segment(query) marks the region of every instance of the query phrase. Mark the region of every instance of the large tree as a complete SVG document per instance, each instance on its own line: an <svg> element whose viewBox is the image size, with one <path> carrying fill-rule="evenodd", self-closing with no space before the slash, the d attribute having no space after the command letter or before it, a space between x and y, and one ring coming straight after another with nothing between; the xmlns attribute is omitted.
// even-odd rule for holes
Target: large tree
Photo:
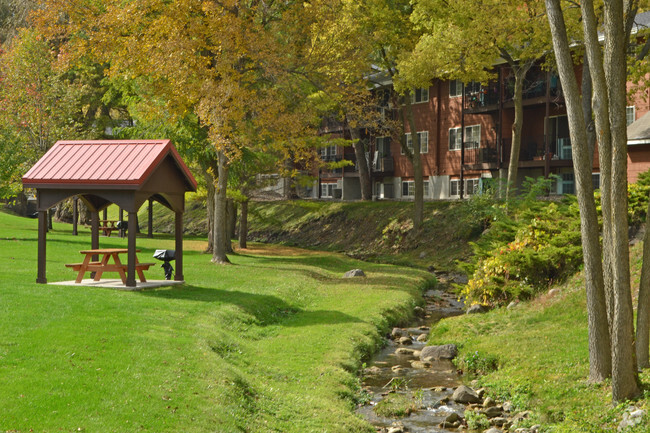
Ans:
<svg viewBox="0 0 650 433"><path fill-rule="evenodd" d="M337 94L342 101L341 110L355 140L355 152L362 171L362 184L370 194L369 176L364 175L369 170L366 156L367 144L358 139L362 129L376 130L379 125L379 104L367 96L377 84L376 79L395 78L398 74L398 58L412 49L415 41L413 26L409 19L411 4L406 0L391 1L385 0L324 0L311 5L319 18L312 29L318 59L322 59L323 69L330 68L323 74L332 77L335 85L346 84ZM401 122L390 122L384 126L384 135L387 126L394 128L390 135L398 139L414 170L415 189L413 222L415 231L421 226L423 218L423 181L419 138L410 104L410 89L403 86L400 93L392 92L391 101L400 112ZM408 148L404 131L405 122L413 129L413 147ZM374 111L374 116L369 112Z"/></svg>
<svg viewBox="0 0 650 433"><path fill-rule="evenodd" d="M636 397L639 393L634 339L633 310L631 295L627 223L627 173L626 98L627 64L626 59L630 30L637 8L636 0L612 0L604 3L602 28L598 26L596 10L591 0L582 0L580 9L588 64L593 82L593 94L583 96L592 98L598 139L603 217L603 250L600 246L598 222L596 216L585 122L564 15L559 0L546 0L548 20L551 26L558 68L566 100L576 179L576 190L580 207L589 323L590 379L601 380L611 374L613 400L620 401ZM604 46L599 43L599 30L604 36ZM612 293L606 297L606 290Z"/></svg>
<svg viewBox="0 0 650 433"><path fill-rule="evenodd" d="M548 24L544 18L544 2L540 0L522 2L517 0L486 0L478 4L472 0L461 0L450 2L443 0L420 0L415 3L412 20L423 31L413 51L400 59L401 79L409 87L428 85L434 78L459 79L464 82L489 80L496 61L501 58L507 62L512 73L514 109L515 113L512 129L512 140L510 158L508 166L506 198L510 196L516 186L523 121L523 94L526 75L533 65L549 53L550 47Z"/></svg>
<svg viewBox="0 0 650 433"><path fill-rule="evenodd" d="M149 0L91 2L84 0L47 0L40 14L40 28L52 38L66 41L60 52L61 58L78 59L89 53L109 66L107 73L112 78L137 79L141 93L155 96L155 101L163 101L168 112L180 116L192 111L206 130L208 139L215 152L216 174L213 261L226 264L226 197L229 163L240 156L242 149L259 140L276 144L280 141L265 139L269 136L295 137L305 133L305 113L296 96L302 89L300 63L302 46L306 41L303 35L303 2L268 3L256 1L251 2L182 0L172 2ZM286 140L281 143L299 144L297 149L280 150L292 155L300 155L305 152L298 140Z"/></svg>

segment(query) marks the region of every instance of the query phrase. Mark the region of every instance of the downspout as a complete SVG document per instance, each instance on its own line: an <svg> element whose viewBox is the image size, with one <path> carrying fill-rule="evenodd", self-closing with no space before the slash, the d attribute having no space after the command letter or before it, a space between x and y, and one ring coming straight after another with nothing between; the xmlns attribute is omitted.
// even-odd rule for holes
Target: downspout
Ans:
<svg viewBox="0 0 650 433"><path fill-rule="evenodd" d="M465 120L464 116L465 112L464 108L465 106L465 85L466 84L462 83L461 116L461 152L460 175L460 186L459 184L460 197L461 201L464 197L464 157L465 125Z"/></svg>
<svg viewBox="0 0 650 433"><path fill-rule="evenodd" d="M546 71L546 96L545 107L544 130L544 159L545 163L544 168L544 177L548 178L550 174L550 159L549 155L550 151L549 123L550 109L550 84L551 78L550 71Z"/></svg>
<svg viewBox="0 0 650 433"><path fill-rule="evenodd" d="M499 173L499 179L500 177L500 170L502 165L503 157L502 127L503 121L503 66L500 66L498 73L498 113L497 136L497 162L496 160L497 168L497 173Z"/></svg>
<svg viewBox="0 0 650 433"><path fill-rule="evenodd" d="M437 134L436 157L436 175L440 176L440 155L442 146L441 145L441 95L442 97L441 90L441 80L437 80L437 99L436 104L437 114L436 119L437 117Z"/></svg>

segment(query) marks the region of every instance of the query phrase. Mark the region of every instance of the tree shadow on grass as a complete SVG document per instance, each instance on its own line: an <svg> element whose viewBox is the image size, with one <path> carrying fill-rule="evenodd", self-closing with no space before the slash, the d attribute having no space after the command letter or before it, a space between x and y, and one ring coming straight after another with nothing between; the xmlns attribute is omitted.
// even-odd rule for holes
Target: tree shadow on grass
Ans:
<svg viewBox="0 0 650 433"><path fill-rule="evenodd" d="M401 274L397 267L392 272L387 268L381 271L380 279L374 277L380 272L372 272L379 265L360 262L359 264L350 263L348 259L333 256L329 256L271 257L258 256L249 256L257 261L254 265L239 265L254 268L263 268L290 273L300 273L324 285L337 285L342 284L364 286L372 286L377 289L392 290L409 290L418 284L414 277ZM343 274L354 267L354 265L364 268L368 278L359 277L343 279Z"/></svg>
<svg viewBox="0 0 650 433"><path fill-rule="evenodd" d="M276 296L194 286L189 284L181 286L172 286L166 289L147 290L132 293L144 296L162 299L170 299L211 303L236 306L249 315L254 317L257 325L264 326L279 324L286 326L308 326L316 324L333 324L363 322L359 319L336 310L305 310L295 306Z"/></svg>

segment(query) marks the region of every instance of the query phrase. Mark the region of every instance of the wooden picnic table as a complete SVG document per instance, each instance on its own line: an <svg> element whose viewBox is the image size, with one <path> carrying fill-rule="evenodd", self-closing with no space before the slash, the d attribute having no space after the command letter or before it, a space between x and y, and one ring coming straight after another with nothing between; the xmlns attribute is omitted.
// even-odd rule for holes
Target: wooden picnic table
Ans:
<svg viewBox="0 0 650 433"><path fill-rule="evenodd" d="M110 237L112 231L117 230L117 226L116 225L118 221L119 220L99 220L99 230L101 230L105 236Z"/></svg>
<svg viewBox="0 0 650 433"><path fill-rule="evenodd" d="M95 272L94 281L99 281L104 272L118 272L123 284L126 284L126 276L127 264L123 264L118 256L124 253L128 253L128 249L122 248L113 248L109 249L93 249L80 251L85 257L81 263L65 264L69 267L78 272L75 282L80 284L86 272ZM136 261L135 268L141 282L147 282L143 272L148 269L156 263L140 263L136 257ZM93 256L101 256L101 259L97 261L92 260ZM112 259L112 263L108 262Z"/></svg>

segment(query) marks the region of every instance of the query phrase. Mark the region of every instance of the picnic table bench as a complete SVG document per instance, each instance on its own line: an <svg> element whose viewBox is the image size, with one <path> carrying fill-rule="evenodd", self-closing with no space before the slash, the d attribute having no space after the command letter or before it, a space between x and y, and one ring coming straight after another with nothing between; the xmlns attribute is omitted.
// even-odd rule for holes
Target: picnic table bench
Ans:
<svg viewBox="0 0 650 433"><path fill-rule="evenodd" d="M104 236L110 237L112 231L117 230L118 230L117 225L116 227L117 220L99 220L99 230L103 231Z"/></svg>
<svg viewBox="0 0 650 433"><path fill-rule="evenodd" d="M85 256L81 263L73 263L64 265L79 273L74 283L81 283L86 272L95 272L93 281L99 281L104 272L116 272L119 274L123 284L126 284L126 272L129 266L121 262L118 254L128 253L128 249L116 248L110 249L99 249L83 250L79 252ZM136 257L135 269L141 282L147 282L143 272L148 269L156 263L140 263ZM92 260L93 256L101 256L101 260ZM111 258L113 263L108 263Z"/></svg>

